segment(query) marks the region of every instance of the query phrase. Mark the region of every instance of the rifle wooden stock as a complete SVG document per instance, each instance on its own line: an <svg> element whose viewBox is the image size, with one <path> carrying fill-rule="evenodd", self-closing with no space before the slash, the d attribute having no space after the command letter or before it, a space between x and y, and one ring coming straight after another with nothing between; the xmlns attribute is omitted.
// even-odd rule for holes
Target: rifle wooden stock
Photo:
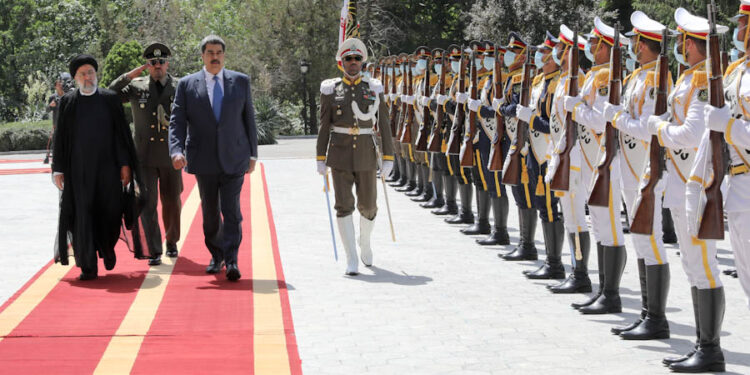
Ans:
<svg viewBox="0 0 750 375"><path fill-rule="evenodd" d="M440 152L442 147L442 132L444 120L444 111L443 106L438 104L437 106L432 133L427 146L429 152ZM441 71L439 77L439 81L437 84L439 95L445 95L445 77L447 68L446 65L445 57L442 57L441 62Z"/></svg>
<svg viewBox="0 0 750 375"><path fill-rule="evenodd" d="M490 152L487 166L489 171L502 171L504 162L503 158L502 143L506 131L505 126L505 120L501 112L496 108L495 116L496 128L496 132ZM494 99L500 99L503 95L503 82L501 60L498 47L496 54L493 76L494 90Z"/></svg>
<svg viewBox="0 0 750 375"><path fill-rule="evenodd" d="M407 113L407 105L405 102L401 101L398 120L397 119L397 124L398 128L396 133L394 133L394 138L400 143L403 130L405 126L406 119ZM407 80L408 61L401 64L403 70L402 75L402 95L405 95L407 92L408 78Z"/></svg>
<svg viewBox="0 0 750 375"><path fill-rule="evenodd" d="M457 103L456 104L453 123L451 129L451 133L448 141L446 155L459 155L462 137L463 127L465 120L465 108L463 104ZM457 93L463 93L466 89L466 75L465 73L467 61L467 56L463 51L463 45L462 50L459 73L459 85Z"/></svg>
<svg viewBox="0 0 750 375"><path fill-rule="evenodd" d="M617 154L618 146L618 131L614 128L610 122L607 121L604 138L605 158L597 167L596 177L588 202L589 206L593 206L608 207L610 203L611 187L611 166ZM619 24L615 24L615 30L614 45L611 50L609 93L609 103L616 105L620 105L622 69L621 49L619 43ZM620 197L611 197L614 205L619 201Z"/></svg>
<svg viewBox="0 0 750 375"><path fill-rule="evenodd" d="M517 185L521 184L521 176L522 172L521 163L522 156L521 151L527 143L528 123L519 119L517 123L517 134L508 152L506 163L503 169L502 183L506 185ZM533 69L533 65L531 55L531 47L526 47L528 48L524 65L523 76L520 99L520 104L528 107L530 100L531 70Z"/></svg>
<svg viewBox="0 0 750 375"><path fill-rule="evenodd" d="M653 234L653 228L656 203L655 188L663 175L664 165L664 148L659 145L657 136L652 136L649 147L649 155L648 164L649 175L647 184L641 187L630 230L633 233L649 235ZM667 111L667 102L669 79L669 64L666 45L668 40L666 28L663 32L662 49L657 61L657 83L654 112L654 115L661 115Z"/></svg>
<svg viewBox="0 0 750 375"><path fill-rule="evenodd" d="M389 122L391 130L391 134L394 139L397 135L398 123L399 113L398 108L395 99L391 103L390 110L390 114ZM392 62L391 65L392 70L391 73L391 94L397 94L397 89L396 68L395 63Z"/></svg>
<svg viewBox="0 0 750 375"><path fill-rule="evenodd" d="M558 164L556 169L550 182L550 189L558 191L568 191L570 186L570 168L571 164L570 153L575 146L577 138L577 124L572 120L573 114L566 111L564 126L564 135L565 149L558 153ZM571 47L568 58L569 85L568 92L568 96L578 96L579 64L579 51L577 45L578 32L575 30L573 38L575 45ZM561 97L555 100L562 100Z"/></svg>
<svg viewBox="0 0 750 375"><path fill-rule="evenodd" d="M469 123L464 134L463 143L460 152L460 165L463 167L472 167L474 164L474 158L473 139L476 132L476 121L477 113L473 111L469 111ZM470 69L471 81L470 98L476 100L477 98L477 70L474 53L472 53L470 59L471 68Z"/></svg>
<svg viewBox="0 0 750 375"><path fill-rule="evenodd" d="M430 118L430 111L429 106L424 106L423 111L423 120L418 132L417 138L415 142L415 150L423 152L427 150L427 144L429 133L430 135L429 127L431 123ZM428 62L427 67L425 71L423 95L425 97L430 97L430 89L431 69Z"/></svg>
<svg viewBox="0 0 750 375"><path fill-rule="evenodd" d="M713 170L713 179L710 185L705 188L706 203L699 226L698 239L714 239L719 240L724 238L724 218L722 194L720 189L726 169L724 163L724 136L721 132L710 131L711 163ZM708 14L710 29L708 40L709 65L711 69L709 76L709 104L718 108L724 107L724 94L722 73L720 64L715 63L720 61L719 38L716 28L716 10L713 0L708 7Z"/></svg>
<svg viewBox="0 0 750 375"><path fill-rule="evenodd" d="M410 104L406 104L406 115L400 139L401 143L406 144L412 144L412 134L411 130L413 126L414 122L414 105ZM411 65L409 62L406 66L408 80L407 89L407 96L413 96L414 93L413 88L413 74L411 70Z"/></svg>

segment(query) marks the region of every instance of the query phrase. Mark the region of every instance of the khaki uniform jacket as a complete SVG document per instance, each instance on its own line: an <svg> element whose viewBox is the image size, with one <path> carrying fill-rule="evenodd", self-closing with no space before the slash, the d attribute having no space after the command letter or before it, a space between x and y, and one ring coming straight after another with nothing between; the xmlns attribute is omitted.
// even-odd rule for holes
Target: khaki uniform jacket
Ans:
<svg viewBox="0 0 750 375"><path fill-rule="evenodd" d="M138 157L142 165L150 167L168 167L172 166L168 146L168 138L169 120L171 113L171 107L175 94L177 79L167 75L166 83L161 95L159 95L154 81L149 77L141 77L131 80L123 74L111 83L109 88L117 93L123 102L130 102L132 111L135 130L134 138Z"/></svg>
<svg viewBox="0 0 750 375"><path fill-rule="evenodd" d="M322 81L320 103L321 103L320 126L317 142L316 152L318 161L325 160L327 165L333 169L347 171L357 171L378 170L378 164L374 139L372 135L366 134L357 134L356 129L352 129L352 134L342 134L333 132L333 127L346 128L357 128L357 123L352 105L353 100L362 113L366 114L370 106L375 104L375 97L380 98L376 116L378 128L382 139L388 140L392 137L390 128L387 103L384 97L382 84L377 79L358 79L354 82L345 79L337 78ZM381 142L383 160L394 160L393 144L389 142ZM369 120L364 121L359 120L359 127L363 129L373 127L373 121Z"/></svg>

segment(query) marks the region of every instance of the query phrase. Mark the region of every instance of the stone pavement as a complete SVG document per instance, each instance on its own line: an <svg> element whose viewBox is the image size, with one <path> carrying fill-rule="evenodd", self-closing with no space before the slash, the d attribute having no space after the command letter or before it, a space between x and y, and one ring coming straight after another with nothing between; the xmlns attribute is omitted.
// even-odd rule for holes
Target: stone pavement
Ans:
<svg viewBox="0 0 750 375"><path fill-rule="evenodd" d="M609 333L610 326L632 321L639 312L640 300L634 251L628 235L628 263L621 287L625 313L601 316L582 316L568 305L584 298L580 295L551 295L543 286L546 282L525 280L520 271L535 268L540 262L509 263L496 258L502 247L481 248L471 239L393 190L388 190L398 242L391 242L382 190L379 186L379 213L373 240L376 265L354 278L344 276L343 248L336 232L340 259L334 263L322 178L315 172L314 139L286 139L273 146L261 146L260 155L265 164L281 254L303 371L308 374L444 374L567 373L648 374L668 373L659 361L665 356L688 351L694 340L693 318L687 281L674 249L669 252L673 277L667 311L673 338L659 341L625 342ZM47 175L0 175L0 304L51 258L58 196ZM750 374L750 314L737 280L724 276L727 304L722 340L729 373ZM728 240L719 244L720 265L727 268L732 262ZM517 213L511 208L511 242L517 242ZM541 228L537 229L537 248L543 249ZM569 265L569 251L565 245L563 259ZM33 159L28 155L18 155L23 159Z"/></svg>

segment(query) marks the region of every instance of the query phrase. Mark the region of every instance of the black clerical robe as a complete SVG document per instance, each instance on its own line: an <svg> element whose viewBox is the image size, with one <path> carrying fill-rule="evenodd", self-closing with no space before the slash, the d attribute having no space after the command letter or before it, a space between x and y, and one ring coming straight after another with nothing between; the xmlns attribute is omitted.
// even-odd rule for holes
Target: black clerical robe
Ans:
<svg viewBox="0 0 750 375"><path fill-rule="evenodd" d="M130 199L124 194L120 176L121 167L128 166L132 169L134 183L139 183L139 167L130 128L127 123L120 99L114 92L100 88L92 96L84 96L77 90L67 94L60 100L58 124L54 137L54 154L52 171L64 173L64 186L60 201L60 213L55 254L55 261L68 265L68 243L73 245L76 263L85 273L96 273L98 258L103 258L106 270L112 269L116 261L114 248L119 238L123 217L127 218L128 229L138 226L133 223L137 220L137 209L138 199Z"/></svg>

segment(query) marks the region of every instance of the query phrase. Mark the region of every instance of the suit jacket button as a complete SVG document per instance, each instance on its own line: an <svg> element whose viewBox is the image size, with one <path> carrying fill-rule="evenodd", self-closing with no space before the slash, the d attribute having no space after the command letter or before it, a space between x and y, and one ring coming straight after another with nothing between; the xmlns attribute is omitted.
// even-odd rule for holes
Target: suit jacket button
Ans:
<svg viewBox="0 0 750 375"><path fill-rule="evenodd" d="M353 136L353 140L356 141L357 139L357 137L355 136Z"/></svg>

